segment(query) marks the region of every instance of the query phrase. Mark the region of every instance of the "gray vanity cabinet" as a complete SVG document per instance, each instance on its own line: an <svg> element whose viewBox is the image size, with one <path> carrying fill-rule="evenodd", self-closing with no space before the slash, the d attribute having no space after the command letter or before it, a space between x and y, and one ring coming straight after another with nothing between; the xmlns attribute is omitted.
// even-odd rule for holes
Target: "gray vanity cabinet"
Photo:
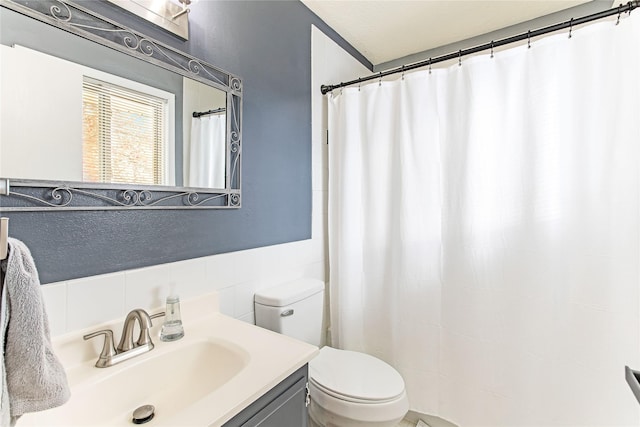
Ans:
<svg viewBox="0 0 640 427"><path fill-rule="evenodd" d="M308 426L306 401L307 397L307 390L306 386L308 377L306 364L273 388L225 424L224 427L252 427L256 426L265 427L304 427Z"/></svg>

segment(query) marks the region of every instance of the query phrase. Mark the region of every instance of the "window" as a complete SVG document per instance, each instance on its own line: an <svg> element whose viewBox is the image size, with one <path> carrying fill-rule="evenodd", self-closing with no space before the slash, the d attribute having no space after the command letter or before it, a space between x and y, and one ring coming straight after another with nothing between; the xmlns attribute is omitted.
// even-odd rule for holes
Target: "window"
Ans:
<svg viewBox="0 0 640 427"><path fill-rule="evenodd" d="M167 138L168 132L167 109L167 100L154 96L84 76L83 82L83 181L95 182L149 184L167 184Z"/></svg>

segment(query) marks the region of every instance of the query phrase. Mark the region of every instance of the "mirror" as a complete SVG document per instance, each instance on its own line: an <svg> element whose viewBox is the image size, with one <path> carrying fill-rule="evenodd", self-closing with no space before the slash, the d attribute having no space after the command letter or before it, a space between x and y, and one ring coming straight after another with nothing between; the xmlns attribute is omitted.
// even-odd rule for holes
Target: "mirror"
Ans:
<svg viewBox="0 0 640 427"><path fill-rule="evenodd" d="M40 45L42 37L35 43L26 39L27 47L21 46L20 37L29 38L28 32L15 29L25 17L3 10L2 20L3 34L14 32L21 34L9 47L4 36L0 47L0 82L2 89L0 112L0 178L10 178L11 195L32 201L34 192L22 196L16 187L50 187L50 193L34 206L69 208L75 192L87 199L95 190L100 207L171 208L196 207L240 207L240 188L241 84L238 78L199 60L106 19L73 3L56 0L36 2L0 0L2 6L64 29L69 33L38 23L48 31L56 31L56 37L74 38L74 43L83 43L98 53L79 50L75 59L72 47L59 56L32 48ZM90 57L102 58L111 54L111 61L94 60L88 67ZM0 209L11 210L11 206L3 200Z"/></svg>
<svg viewBox="0 0 640 427"><path fill-rule="evenodd" d="M0 101L0 120L3 125L0 130L0 170L7 178L139 184L209 188L225 188L226 95L223 91L188 78L182 78L182 89L173 93L22 47L0 45L0 87L4 87ZM54 70L56 85L41 77L42 70ZM182 96L182 111L175 110L175 96ZM182 122L182 138L176 138L175 129L178 121ZM182 149L181 164L176 164L175 151ZM56 141L54 148L48 141L53 137ZM33 126L33 118L37 118L38 126Z"/></svg>

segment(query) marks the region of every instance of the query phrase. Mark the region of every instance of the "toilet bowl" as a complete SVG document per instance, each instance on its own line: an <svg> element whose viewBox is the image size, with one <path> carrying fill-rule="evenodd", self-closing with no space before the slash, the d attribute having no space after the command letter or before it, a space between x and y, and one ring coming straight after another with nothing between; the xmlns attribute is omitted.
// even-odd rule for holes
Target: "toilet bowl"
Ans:
<svg viewBox="0 0 640 427"><path fill-rule="evenodd" d="M365 353L322 347L318 355L309 362L309 392L310 396L309 413L311 426L334 427L358 426L387 427L395 426L410 408L404 382L400 374L392 367L383 361ZM324 283L318 280L308 279L301 279L258 292L254 298L256 325L305 341L318 346L322 343L322 316L324 305Z"/></svg>
<svg viewBox="0 0 640 427"><path fill-rule="evenodd" d="M309 415L313 425L322 426L355 426L389 427L394 426L402 419L409 409L409 404L403 379L397 371L383 361L363 353L336 349L329 347L323 347L318 355L309 364L309 388L311 400L309 408Z"/></svg>

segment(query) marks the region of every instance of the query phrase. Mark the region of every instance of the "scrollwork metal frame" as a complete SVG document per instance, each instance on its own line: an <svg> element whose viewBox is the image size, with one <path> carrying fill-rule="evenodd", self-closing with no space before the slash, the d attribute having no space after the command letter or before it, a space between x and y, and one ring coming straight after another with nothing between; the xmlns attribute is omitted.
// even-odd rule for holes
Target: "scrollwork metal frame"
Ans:
<svg viewBox="0 0 640 427"><path fill-rule="evenodd" d="M20 13L97 43L227 92L227 133L226 184L225 189L210 189L145 185L44 181L0 178L10 184L11 190L8 195L0 195L0 211L82 210L145 209L224 209L241 207L242 107L242 82L241 78L100 15L72 1L64 0L41 0L36 2L24 0L0 0L0 6Z"/></svg>
<svg viewBox="0 0 640 427"><path fill-rule="evenodd" d="M234 207L239 207L241 199L239 191L233 191L229 193L215 193L204 189L157 186L149 186L145 187L125 184L119 186L106 188L100 184L33 180L3 180L2 188L6 188L10 196L18 199L22 202L10 207L2 207L0 210L15 211L52 210L111 210L134 209L204 209ZM40 209L35 209L32 205L37 205Z"/></svg>

